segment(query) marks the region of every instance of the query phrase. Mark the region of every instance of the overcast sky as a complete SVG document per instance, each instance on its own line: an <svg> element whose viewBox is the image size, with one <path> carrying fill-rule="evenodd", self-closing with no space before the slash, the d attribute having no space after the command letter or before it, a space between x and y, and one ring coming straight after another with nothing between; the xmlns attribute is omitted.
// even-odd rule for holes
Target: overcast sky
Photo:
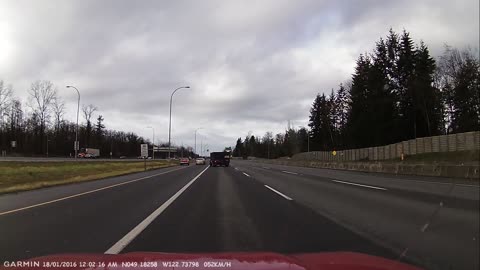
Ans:
<svg viewBox="0 0 480 270"><path fill-rule="evenodd" d="M424 41L435 57L441 53L445 43L460 48L469 46L477 49L479 41L479 0L472 0L334 1L262 1L65 1L38 1L0 0L0 80L13 85L16 97L27 101L27 90L32 82L39 79L52 81L67 104L67 119L74 121L76 109L76 92L63 86L71 84L80 89L82 96L81 104L94 104L104 117L107 128L133 132L151 139L152 133L146 126L154 126L157 140L168 141L168 119L170 94L177 87L189 85L191 89L181 89L174 97L172 131L172 140L178 144L193 145L195 128L204 127L197 134L198 149L201 139L212 150L222 150L224 146L233 146L238 136L245 137L249 131L262 136L266 131L283 132L289 119L294 127L307 124L310 106L317 93L326 92L350 78L358 55L372 50L377 39L386 36L391 26L397 33L405 29L410 32L415 42Z"/></svg>

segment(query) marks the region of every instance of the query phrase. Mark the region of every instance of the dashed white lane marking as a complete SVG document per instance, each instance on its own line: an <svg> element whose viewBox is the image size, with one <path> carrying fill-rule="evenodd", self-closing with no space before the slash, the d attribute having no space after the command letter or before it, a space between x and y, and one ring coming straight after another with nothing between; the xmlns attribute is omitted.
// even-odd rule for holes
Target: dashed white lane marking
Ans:
<svg viewBox="0 0 480 270"><path fill-rule="evenodd" d="M284 173L296 175L297 175L299 174L295 172L285 171L281 171Z"/></svg>
<svg viewBox="0 0 480 270"><path fill-rule="evenodd" d="M248 177L252 177L250 175L244 172L243 173L244 175Z"/></svg>
<svg viewBox="0 0 480 270"><path fill-rule="evenodd" d="M76 194L56 199L36 204L24 207L11 210L3 212L0 212L0 216L16 212L33 208L65 200L77 197L96 192L104 190L123 185L143 180L168 173L178 170L182 169L181 168L179 169L170 170L168 171L159 173L144 177L139 178L116 184L96 189Z"/></svg>
<svg viewBox="0 0 480 270"><path fill-rule="evenodd" d="M366 185L355 183L348 182L336 180L331 180L334 182L345 184L357 186L368 188L380 190L388 190L385 188L379 187Z"/></svg>
<svg viewBox="0 0 480 270"><path fill-rule="evenodd" d="M293 199L287 196L271 187L267 185L264 185L264 186L277 194L286 199L292 201L290 200L294 200Z"/></svg>
<svg viewBox="0 0 480 270"><path fill-rule="evenodd" d="M134 239L156 218L176 199L207 170L211 166L208 166L196 176L187 184L164 203L144 220L140 223L110 248L104 254L118 254Z"/></svg>

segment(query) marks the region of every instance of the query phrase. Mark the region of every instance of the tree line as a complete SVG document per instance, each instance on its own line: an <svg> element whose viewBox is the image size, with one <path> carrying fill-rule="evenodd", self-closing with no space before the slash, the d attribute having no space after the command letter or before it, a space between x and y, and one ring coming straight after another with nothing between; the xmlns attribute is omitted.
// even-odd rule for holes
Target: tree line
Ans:
<svg viewBox="0 0 480 270"><path fill-rule="evenodd" d="M33 82L28 90L28 100L24 105L20 99L14 97L13 87L0 80L0 150L4 151L11 156L51 156L68 157L74 155L74 144L76 132L76 123L65 119L65 102L59 97L57 89L51 81L41 80ZM107 157L112 152L112 157L134 157L140 155L140 144L147 143L151 146L152 142L132 132L118 131L107 129L104 123L104 117L98 113L98 108L91 104L81 106L80 110L81 123L79 123L78 138L81 148L99 148L102 156ZM187 155L192 155L190 148L178 148L178 154L183 152Z"/></svg>
<svg viewBox="0 0 480 270"><path fill-rule="evenodd" d="M345 83L340 83L337 89L331 89L330 94L317 94L310 109L309 128L293 129L289 127L285 132L274 135L269 131L262 137L256 137L250 134L243 140L238 138L234 152L234 156L253 156L265 158L274 158L292 155L299 152L314 151L327 151L380 146L421 137L480 130L480 96L479 92L480 66L478 55L468 48L461 50L446 45L443 54L435 60L431 55L427 46L423 41L416 45L406 30L399 34L390 29L387 36L378 40L373 51L359 55L352 78Z"/></svg>

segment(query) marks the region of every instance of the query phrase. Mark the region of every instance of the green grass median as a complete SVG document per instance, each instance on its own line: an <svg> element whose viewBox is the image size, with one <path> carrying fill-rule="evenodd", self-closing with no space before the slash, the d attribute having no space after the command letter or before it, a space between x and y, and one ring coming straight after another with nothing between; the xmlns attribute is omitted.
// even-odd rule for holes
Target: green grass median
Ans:
<svg viewBox="0 0 480 270"><path fill-rule="evenodd" d="M68 161L66 162L0 162L0 193L6 193L30 190L45 187L73 183L100 179L115 176L144 171L144 161L120 162L111 161L73 162ZM147 170L155 169L173 166L178 164L165 161L153 161L149 160L147 163Z"/></svg>

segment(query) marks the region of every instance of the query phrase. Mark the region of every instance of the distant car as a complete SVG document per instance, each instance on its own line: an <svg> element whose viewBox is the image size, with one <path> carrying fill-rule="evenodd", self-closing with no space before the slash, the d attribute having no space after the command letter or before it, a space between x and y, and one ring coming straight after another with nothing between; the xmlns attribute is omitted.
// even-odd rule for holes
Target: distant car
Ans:
<svg viewBox="0 0 480 270"><path fill-rule="evenodd" d="M196 165L205 165L206 163L206 162L205 158L197 158L196 161Z"/></svg>
<svg viewBox="0 0 480 270"><path fill-rule="evenodd" d="M187 165L187 167L190 163L189 159L187 158L181 158L180 161L180 165Z"/></svg>

